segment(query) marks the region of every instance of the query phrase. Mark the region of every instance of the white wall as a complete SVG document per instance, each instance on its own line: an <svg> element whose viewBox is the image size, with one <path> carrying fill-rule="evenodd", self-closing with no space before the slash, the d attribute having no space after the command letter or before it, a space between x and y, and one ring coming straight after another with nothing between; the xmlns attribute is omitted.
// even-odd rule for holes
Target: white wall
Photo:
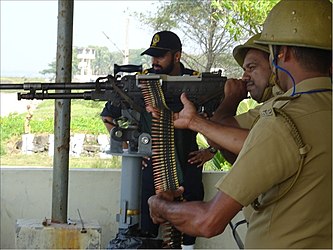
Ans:
<svg viewBox="0 0 333 250"><path fill-rule="evenodd" d="M17 219L38 219L51 218L52 202L52 175L53 173L51 168L17 168L11 167L5 168L1 167L1 249L15 248L15 223ZM110 240L114 239L118 229L118 225L115 218L119 210L120 180L120 170L104 169L71 169L69 175L69 187L68 218L75 219L79 219L77 209L79 209L83 220L97 220L102 228L102 247L105 248ZM197 238L196 248L226 249L237 248L231 233L228 227L223 234L209 239ZM223 176L223 172L205 172L203 178L205 189L205 199L209 199L214 196L216 190L214 186L218 179Z"/></svg>

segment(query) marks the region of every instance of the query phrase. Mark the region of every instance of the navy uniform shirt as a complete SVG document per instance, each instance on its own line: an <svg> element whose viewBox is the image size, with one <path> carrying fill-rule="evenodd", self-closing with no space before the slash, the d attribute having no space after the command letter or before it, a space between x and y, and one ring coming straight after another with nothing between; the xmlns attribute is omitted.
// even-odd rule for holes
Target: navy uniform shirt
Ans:
<svg viewBox="0 0 333 250"><path fill-rule="evenodd" d="M175 136L176 152L177 158L182 168L187 165L191 165L187 162L188 156L190 152L198 150L198 146L196 141L196 137L197 133L193 131L185 129L175 129ZM113 118L117 118L121 117L121 108L112 105L110 101L108 101L100 115L103 116L109 116ZM151 114L146 112L142 112L140 119L140 124L141 132L145 132L151 134ZM184 67L184 65L180 62L181 70L181 75L196 75L200 73L198 72ZM183 107L180 101L175 105L170 105L169 107L172 111L179 112ZM153 73L155 72L153 68L151 68L143 71L142 73L145 74Z"/></svg>

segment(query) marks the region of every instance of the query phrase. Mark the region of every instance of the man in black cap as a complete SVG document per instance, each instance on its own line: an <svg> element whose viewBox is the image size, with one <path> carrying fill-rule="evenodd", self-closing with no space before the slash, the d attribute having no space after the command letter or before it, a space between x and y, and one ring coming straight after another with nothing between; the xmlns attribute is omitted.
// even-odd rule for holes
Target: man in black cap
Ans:
<svg viewBox="0 0 333 250"><path fill-rule="evenodd" d="M204 194L202 179L202 168L203 164L214 156L215 152L211 152L207 149L202 150L198 150L198 146L196 140L197 133L189 130L175 129L175 146L177 158L179 159L178 166L181 170L183 179L181 184L185 186L184 199L190 201L203 200ZM182 51L182 45L178 36L174 33L170 31L162 31L155 34L148 49L141 53L141 55L148 55L152 57L152 68L145 70L144 73L166 74L174 76L189 75L197 75L199 72L187 68L180 62ZM147 165L143 170L142 189L141 222L141 230L151 235L158 235L158 225L154 224L151 219L149 213L148 201L149 197L155 194L153 176L152 163L148 161ZM184 234L182 249L193 249L195 242L195 238ZM168 106L175 111L182 107L172 106Z"/></svg>
<svg viewBox="0 0 333 250"><path fill-rule="evenodd" d="M191 69L185 68L183 64L180 61L182 50L182 45L180 40L178 36L174 33L170 31L162 31L155 34L152 39L150 46L148 49L141 53L141 55L148 55L152 57L152 68L145 71L145 73L151 73L173 75L195 75L199 73Z"/></svg>
<svg viewBox="0 0 333 250"><path fill-rule="evenodd" d="M185 187L184 198L189 201L203 200L204 194L202 179L202 172L203 164L212 158L216 152L212 152L208 149L198 150L198 146L196 140L197 133L190 130L179 129L175 129L175 146L178 162L177 166L182 170L182 180L181 185ZM155 73L156 74L165 74L173 76L190 75L197 75L199 72L187 68L180 62L182 50L182 45L178 36L174 33L170 31L162 31L154 34L149 48L140 54L152 56L152 68L144 70L143 74ZM148 202L149 197L155 194L154 182L151 161L147 160L143 169L142 178L141 217L141 228L143 236L156 237L158 234L159 225L153 223L150 217L149 212ZM109 132L113 126L112 119L122 116L120 108L112 106L110 102L107 102L101 114L103 120ZM148 112L141 113L140 123L142 132L151 133L151 116ZM189 249L193 248L196 238L184 235L183 242L183 248ZM169 106L173 111L178 111L183 107L177 107L177 105Z"/></svg>

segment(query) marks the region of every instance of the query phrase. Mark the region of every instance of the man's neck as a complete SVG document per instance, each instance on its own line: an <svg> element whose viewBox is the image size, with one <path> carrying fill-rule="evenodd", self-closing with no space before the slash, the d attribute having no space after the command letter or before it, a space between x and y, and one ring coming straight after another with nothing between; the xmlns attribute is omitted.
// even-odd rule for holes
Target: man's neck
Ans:
<svg viewBox="0 0 333 250"><path fill-rule="evenodd" d="M176 63L175 62L173 69L169 74L171 76L178 76L182 74L181 66L180 62Z"/></svg>
<svg viewBox="0 0 333 250"><path fill-rule="evenodd" d="M320 72L307 70L303 68L300 64L293 62L286 65L284 69L288 71L290 73L294 80L296 85L301 82L307 79L319 77L329 77L329 73L325 74ZM286 87L282 89L285 91L293 87L293 82L290 76L286 76L285 83Z"/></svg>

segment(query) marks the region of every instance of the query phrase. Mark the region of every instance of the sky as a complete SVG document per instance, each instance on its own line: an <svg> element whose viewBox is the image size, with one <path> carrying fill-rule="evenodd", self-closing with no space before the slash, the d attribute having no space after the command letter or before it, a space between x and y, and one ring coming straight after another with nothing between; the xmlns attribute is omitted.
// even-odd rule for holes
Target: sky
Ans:
<svg viewBox="0 0 333 250"><path fill-rule="evenodd" d="M55 60L56 56L58 4L58 0L28 1L1 0L0 3L1 30L0 28L1 42L0 40L1 49L0 53L1 57L1 76L40 76L39 71L48 68L48 64ZM110 51L125 50L126 24L126 20L128 20L128 49L148 48L150 43L153 32L149 27L143 27L135 17L131 17L127 13L153 11L158 1L122 1L106 0L102 1L74 0L74 7L73 34L73 46L86 46L91 45L108 47ZM109 39L102 33L104 32L109 38Z"/></svg>

